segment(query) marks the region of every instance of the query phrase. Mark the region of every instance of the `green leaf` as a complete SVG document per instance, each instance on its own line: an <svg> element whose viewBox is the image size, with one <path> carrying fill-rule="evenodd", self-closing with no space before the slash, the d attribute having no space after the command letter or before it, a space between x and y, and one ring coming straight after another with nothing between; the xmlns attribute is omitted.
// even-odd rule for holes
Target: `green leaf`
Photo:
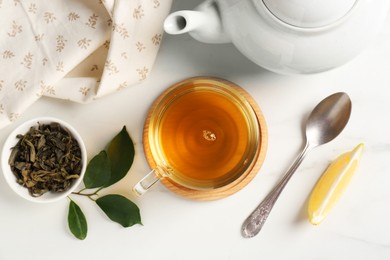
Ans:
<svg viewBox="0 0 390 260"><path fill-rule="evenodd" d="M99 198L95 201L98 205L106 214L111 220L120 224L124 227L128 227L132 226L136 224L141 224L142 226L140 212L138 206L131 201L124 197L120 195L110 194L112 195L107 195Z"/></svg>
<svg viewBox="0 0 390 260"><path fill-rule="evenodd" d="M85 217L79 206L73 201L71 200L69 205L68 218L68 225L70 230L75 237L81 240L83 240L86 238L87 234L88 227L87 226L87 222Z"/></svg>
<svg viewBox="0 0 390 260"><path fill-rule="evenodd" d="M135 153L134 145L127 131L125 125L117 136L116 135L108 146L107 153L111 163L111 177L107 184L106 182L105 188L117 182L123 178L127 173L131 166L133 162Z"/></svg>
<svg viewBox="0 0 390 260"><path fill-rule="evenodd" d="M111 168L110 161L109 159L106 151L101 151L99 154L92 158L88 165L83 179L85 187L89 189L94 188L96 188L104 186L108 183L111 177Z"/></svg>

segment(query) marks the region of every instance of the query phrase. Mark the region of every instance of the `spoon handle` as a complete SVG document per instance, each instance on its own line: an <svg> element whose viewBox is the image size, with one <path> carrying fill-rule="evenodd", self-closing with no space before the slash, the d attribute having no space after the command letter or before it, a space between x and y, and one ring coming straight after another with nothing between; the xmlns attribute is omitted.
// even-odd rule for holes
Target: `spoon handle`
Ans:
<svg viewBox="0 0 390 260"><path fill-rule="evenodd" d="M305 148L301 152L282 179L281 180L268 195L257 207L249 216L244 222L242 226L242 235L246 238L250 238L256 236L260 231L278 198L284 188L292 176L303 160L309 150L310 144L306 143Z"/></svg>

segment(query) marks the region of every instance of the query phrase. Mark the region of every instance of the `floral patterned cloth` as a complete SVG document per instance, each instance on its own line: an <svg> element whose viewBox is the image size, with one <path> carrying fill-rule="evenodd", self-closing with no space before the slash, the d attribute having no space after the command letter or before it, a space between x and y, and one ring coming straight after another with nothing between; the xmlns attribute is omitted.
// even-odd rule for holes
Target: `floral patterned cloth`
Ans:
<svg viewBox="0 0 390 260"><path fill-rule="evenodd" d="M94 99L137 83L147 78L155 60L162 37L162 28L163 20L169 12L172 0L0 0L0 23L2 27L0 35L0 128L17 119L19 115L41 96L47 96L79 102L88 102Z"/></svg>

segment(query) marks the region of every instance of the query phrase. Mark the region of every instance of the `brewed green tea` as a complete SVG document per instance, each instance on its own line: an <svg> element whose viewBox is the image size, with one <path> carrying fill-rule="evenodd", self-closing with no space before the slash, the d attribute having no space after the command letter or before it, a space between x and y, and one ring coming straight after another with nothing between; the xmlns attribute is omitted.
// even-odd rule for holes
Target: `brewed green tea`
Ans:
<svg viewBox="0 0 390 260"><path fill-rule="evenodd" d="M219 185L223 178L227 180L237 178L237 174L241 174L243 166L252 160L250 152L250 143L256 143L252 138L251 130L247 116L240 105L230 97L219 91L198 88L199 89L185 93L168 105L164 112L158 127L159 145L166 163L175 173L176 177L198 186L208 182L207 186Z"/></svg>

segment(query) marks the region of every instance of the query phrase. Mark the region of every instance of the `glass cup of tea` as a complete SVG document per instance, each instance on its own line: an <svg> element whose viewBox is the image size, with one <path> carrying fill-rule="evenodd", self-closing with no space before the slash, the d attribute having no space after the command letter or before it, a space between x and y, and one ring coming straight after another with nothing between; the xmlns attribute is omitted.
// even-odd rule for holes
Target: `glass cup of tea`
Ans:
<svg viewBox="0 0 390 260"><path fill-rule="evenodd" d="M159 181L178 194L197 199L214 199L229 195L239 190L249 182L257 172L264 159L267 146L267 131L264 119L260 110L250 95L241 88L230 82L219 78L203 77L195 77L180 82L169 88L156 99L149 111L144 127L143 141L146 158L152 170L134 186L133 190L137 195L141 195Z"/></svg>

